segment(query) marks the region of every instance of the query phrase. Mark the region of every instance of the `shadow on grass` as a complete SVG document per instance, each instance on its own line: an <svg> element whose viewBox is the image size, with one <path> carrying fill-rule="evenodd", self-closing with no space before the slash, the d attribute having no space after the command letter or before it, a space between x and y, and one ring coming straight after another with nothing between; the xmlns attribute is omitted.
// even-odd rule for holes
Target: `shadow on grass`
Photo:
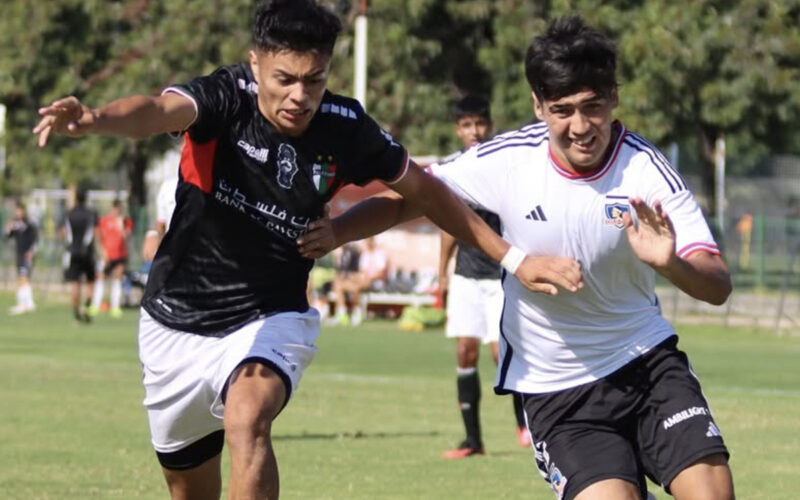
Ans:
<svg viewBox="0 0 800 500"><path fill-rule="evenodd" d="M437 431L419 432L369 432L355 431L353 432L331 433L330 434L316 433L289 434L281 435L273 435L272 439L275 441L308 440L327 440L350 439L388 439L414 437L434 437L442 435Z"/></svg>

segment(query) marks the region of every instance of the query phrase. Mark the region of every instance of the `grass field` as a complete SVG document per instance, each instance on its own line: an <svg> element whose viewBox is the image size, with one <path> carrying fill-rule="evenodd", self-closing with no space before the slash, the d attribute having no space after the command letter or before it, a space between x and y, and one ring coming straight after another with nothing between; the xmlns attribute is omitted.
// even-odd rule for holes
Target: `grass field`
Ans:
<svg viewBox="0 0 800 500"><path fill-rule="evenodd" d="M324 328L319 341L320 352L303 379L300 389L276 423L274 433L284 499L554 499L534 468L530 450L516 446L510 399L493 396L491 389L493 369L487 350L483 353L481 365L484 398L482 408L486 457L453 462L441 460L441 451L458 443L462 430L455 399L454 346L436 330L423 333L401 333L392 323L372 322L357 328ZM158 465L150 448L136 350L136 312L130 311L118 322L101 316L91 327L73 325L66 305L43 306L33 315L0 319L0 499L154 499L167 497ZM730 449L738 499L794 499L800 497L800 337L772 337L728 328L681 327L681 346L689 353ZM0 295L0 312L12 304L10 295ZM654 488L659 499L668 497Z"/></svg>

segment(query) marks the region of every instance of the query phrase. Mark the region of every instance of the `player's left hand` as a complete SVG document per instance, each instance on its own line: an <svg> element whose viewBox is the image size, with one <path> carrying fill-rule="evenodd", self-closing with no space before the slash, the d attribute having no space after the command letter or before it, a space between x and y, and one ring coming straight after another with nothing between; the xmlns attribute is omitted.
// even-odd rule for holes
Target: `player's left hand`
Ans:
<svg viewBox="0 0 800 500"><path fill-rule="evenodd" d="M338 246L336 242L335 234L330 217L330 208L326 204L322 217L310 223L306 233L297 239L298 251L304 258L315 259L323 257Z"/></svg>
<svg viewBox="0 0 800 500"><path fill-rule="evenodd" d="M675 250L675 232L674 227L668 215L664 212L660 201L655 201L651 209L640 197L631 197L628 201L636 212L638 221L634 222L630 213L624 213L622 217L625 224L627 236L632 248L639 259L657 270L667 268L673 260L677 258Z"/></svg>

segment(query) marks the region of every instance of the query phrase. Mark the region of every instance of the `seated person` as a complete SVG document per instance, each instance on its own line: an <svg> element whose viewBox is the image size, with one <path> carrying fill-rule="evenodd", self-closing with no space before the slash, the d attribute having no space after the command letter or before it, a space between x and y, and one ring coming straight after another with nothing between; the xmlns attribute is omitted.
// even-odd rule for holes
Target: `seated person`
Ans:
<svg viewBox="0 0 800 500"><path fill-rule="evenodd" d="M360 299L363 292L379 290L383 289L388 273L388 259L385 251L377 246L374 238L370 237L365 242L365 248L359 255L357 249L350 246L343 249L338 272L333 284L333 289L337 299L335 321L339 324L349 324L358 325L362 321L364 313L360 304ZM352 316L348 316L347 311L348 296L352 305Z"/></svg>

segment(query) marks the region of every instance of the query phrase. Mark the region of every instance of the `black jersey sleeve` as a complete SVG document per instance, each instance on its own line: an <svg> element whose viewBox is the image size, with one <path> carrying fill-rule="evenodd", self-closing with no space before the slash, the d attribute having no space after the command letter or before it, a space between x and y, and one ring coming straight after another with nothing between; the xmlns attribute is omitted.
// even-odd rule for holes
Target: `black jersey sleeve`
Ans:
<svg viewBox="0 0 800 500"><path fill-rule="evenodd" d="M243 75L237 75L239 67L233 66L222 66L209 75L197 77L187 83L168 87L165 92L170 91L187 95L194 101L197 107L197 118L188 129L190 136L198 143L206 142L219 136L239 108L242 91L247 91L247 82Z"/></svg>
<svg viewBox="0 0 800 500"><path fill-rule="evenodd" d="M359 107L357 128L353 138L353 168L351 172L349 181L359 185L363 185L375 179L391 182L400 178L405 172L407 165L408 157L405 148L383 129L367 114Z"/></svg>

